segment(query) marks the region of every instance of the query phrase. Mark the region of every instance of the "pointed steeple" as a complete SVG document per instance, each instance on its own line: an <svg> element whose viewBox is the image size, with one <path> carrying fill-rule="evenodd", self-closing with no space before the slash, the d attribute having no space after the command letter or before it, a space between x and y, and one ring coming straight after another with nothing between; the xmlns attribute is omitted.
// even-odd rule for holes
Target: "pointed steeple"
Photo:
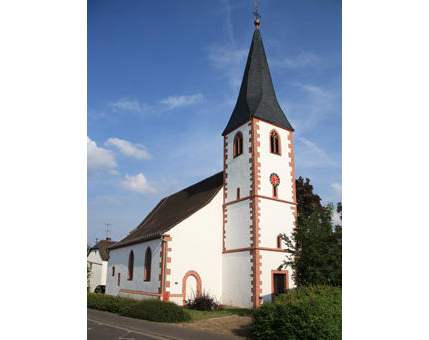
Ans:
<svg viewBox="0 0 429 340"><path fill-rule="evenodd" d="M275 93L265 53L259 28L259 19L255 21L255 29L247 61L237 102L230 119L222 135L224 135L240 125L252 117L255 117L271 123L276 124L290 130L294 130L285 115L278 103Z"/></svg>

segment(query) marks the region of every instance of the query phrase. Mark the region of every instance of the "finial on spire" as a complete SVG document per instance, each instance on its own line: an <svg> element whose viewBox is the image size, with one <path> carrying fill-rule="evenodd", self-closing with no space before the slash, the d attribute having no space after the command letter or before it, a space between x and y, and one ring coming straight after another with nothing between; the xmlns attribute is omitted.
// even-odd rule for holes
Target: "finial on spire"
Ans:
<svg viewBox="0 0 429 340"><path fill-rule="evenodd" d="M261 18L261 15L259 13L259 7L255 1L255 11L253 13L255 16L256 20L254 22L255 26L258 28L260 24L260 22L259 18Z"/></svg>

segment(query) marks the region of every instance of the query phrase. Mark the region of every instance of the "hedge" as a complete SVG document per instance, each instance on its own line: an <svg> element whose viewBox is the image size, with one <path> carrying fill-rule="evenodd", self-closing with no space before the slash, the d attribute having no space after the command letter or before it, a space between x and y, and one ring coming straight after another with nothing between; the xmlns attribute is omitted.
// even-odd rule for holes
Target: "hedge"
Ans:
<svg viewBox="0 0 429 340"><path fill-rule="evenodd" d="M191 318L190 314L184 309L173 303L165 302L155 299L137 300L123 297L101 294L87 293L87 307L90 308L119 314L123 316L159 322L182 322L189 321Z"/></svg>
<svg viewBox="0 0 429 340"><path fill-rule="evenodd" d="M310 287L301 287L290 291L286 294L281 295L275 299L274 303L264 303L261 307L257 309L253 315L251 330L251 335L253 339L263 340L266 339L274 340L278 339L295 340L305 339L312 340L318 340L327 339L332 340L341 339L342 327L342 293L341 288L337 287L321 286L314 286Z"/></svg>

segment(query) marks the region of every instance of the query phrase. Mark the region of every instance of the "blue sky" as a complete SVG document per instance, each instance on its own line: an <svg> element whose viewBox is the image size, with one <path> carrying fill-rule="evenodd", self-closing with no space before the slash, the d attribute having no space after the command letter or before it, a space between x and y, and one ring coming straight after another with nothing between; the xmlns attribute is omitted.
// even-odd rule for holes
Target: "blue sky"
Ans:
<svg viewBox="0 0 429 340"><path fill-rule="evenodd" d="M221 135L234 108L254 28L253 19L254 1L215 0L211 1L117 1L96 0L88 2L88 122L87 126L88 144L88 244L106 236L104 223L111 223L111 237L116 240L121 239L138 224L161 198L222 170L223 164L223 139ZM341 1L302 0L296 1L267 0L258 2L262 16L260 28L278 100L285 113L295 130L294 137L296 176L309 177L324 203L341 201L342 165L341 113L342 63Z"/></svg>

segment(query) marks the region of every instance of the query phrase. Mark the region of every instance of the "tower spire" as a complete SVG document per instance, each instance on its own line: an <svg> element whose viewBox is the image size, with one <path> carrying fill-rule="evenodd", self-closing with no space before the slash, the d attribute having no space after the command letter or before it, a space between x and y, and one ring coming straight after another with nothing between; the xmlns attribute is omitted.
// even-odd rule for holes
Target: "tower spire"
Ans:
<svg viewBox="0 0 429 340"><path fill-rule="evenodd" d="M222 135L224 135L248 120L253 117L272 123L293 131L292 127L278 103L271 77L259 27L259 19L255 19L255 29L252 40L237 102L229 121ZM258 16L257 10L253 13Z"/></svg>

